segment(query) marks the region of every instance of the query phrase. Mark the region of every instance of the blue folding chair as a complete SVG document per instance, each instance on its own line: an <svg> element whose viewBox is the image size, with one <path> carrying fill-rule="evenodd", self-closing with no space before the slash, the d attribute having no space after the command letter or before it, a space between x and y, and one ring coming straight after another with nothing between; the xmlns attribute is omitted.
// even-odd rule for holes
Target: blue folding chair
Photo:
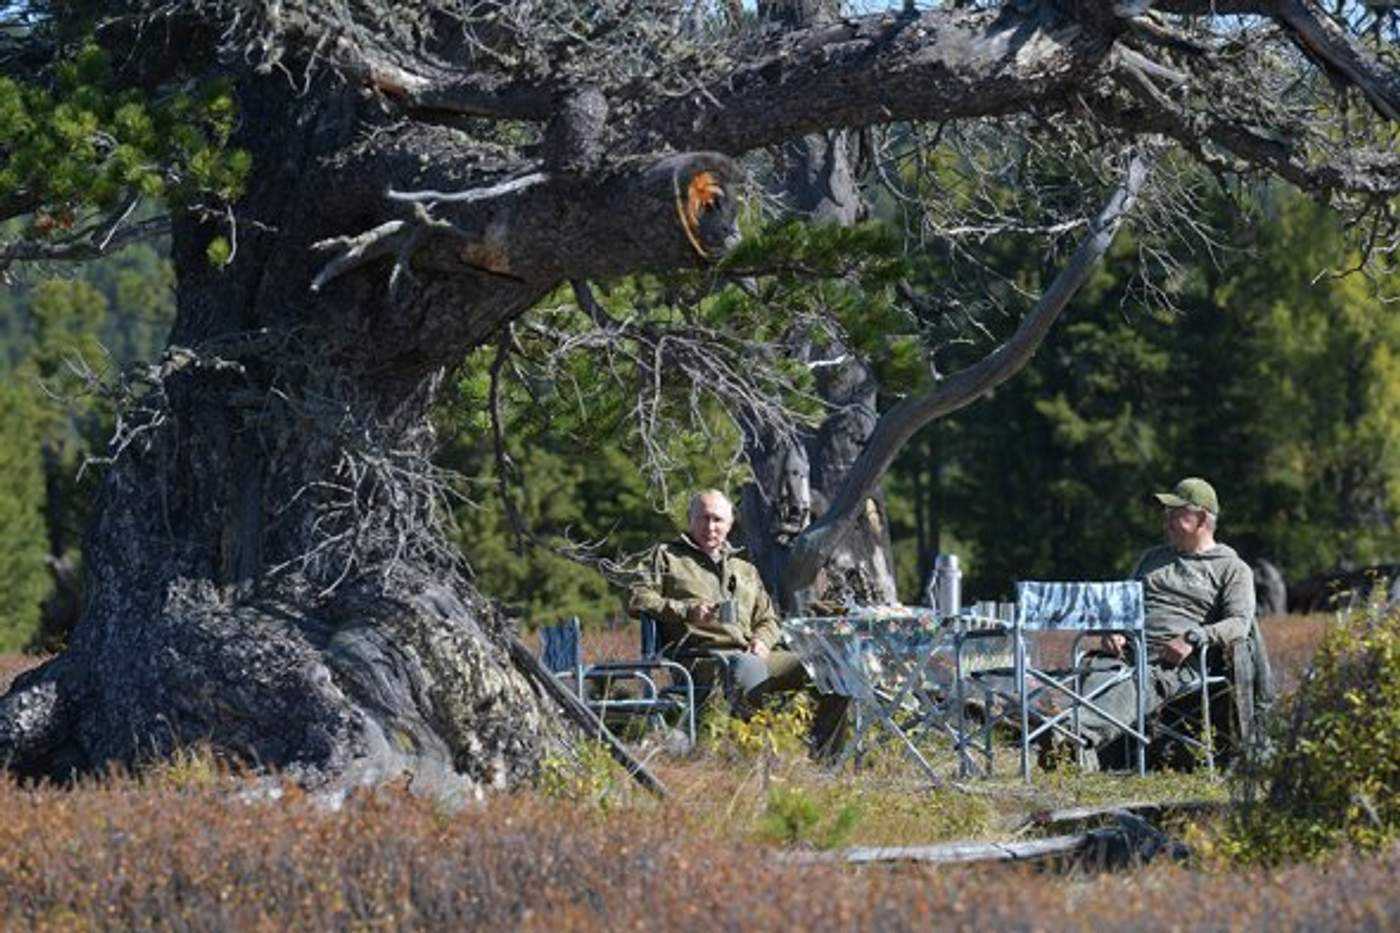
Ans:
<svg viewBox="0 0 1400 933"><path fill-rule="evenodd" d="M655 647L647 648L647 625L643 623L643 657L636 659L611 660L585 664L582 658L579 619L575 616L558 625L540 628L542 662L556 676L572 682L580 699L603 719L610 712L661 719L666 713L679 712L685 721L687 734L693 748L696 739L695 686L689 670L683 665L661 656ZM642 695L634 697L612 697L611 684L620 678L639 683ZM601 695L589 695L588 683L601 683L603 687ZM655 675L663 671L670 676L670 683L659 684ZM655 645L656 637L652 622L651 643Z"/></svg>
<svg viewBox="0 0 1400 933"><path fill-rule="evenodd" d="M712 649L669 645L662 643L660 623L650 615L642 614L639 618L642 657L654 662L665 662L667 671L679 667L685 671L685 676L674 676L670 685L661 687L662 695L669 695L685 705L693 722L698 716L698 708L706 703L714 690L719 689L725 698L732 698L732 673L723 652ZM709 662L718 673L718 682L695 682L689 666L696 662Z"/></svg>

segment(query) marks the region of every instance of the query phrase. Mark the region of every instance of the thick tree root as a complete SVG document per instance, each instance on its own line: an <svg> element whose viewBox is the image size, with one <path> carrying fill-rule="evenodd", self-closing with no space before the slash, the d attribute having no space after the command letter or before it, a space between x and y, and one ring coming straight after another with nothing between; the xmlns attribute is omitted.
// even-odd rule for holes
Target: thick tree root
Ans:
<svg viewBox="0 0 1400 933"><path fill-rule="evenodd" d="M331 799L359 787L405 778L414 791L453 803L474 799L488 789L516 786L532 779L559 728L496 639L503 636L479 625L479 612L447 587L426 583L409 599L343 596L310 612L288 599L230 600L210 587L175 584L157 618L144 620L87 618L70 653L22 676L0 704L0 757L18 774L64 778L115 762L132 767L167 757L181 747L204 746L231 760L276 771Z"/></svg>
<svg viewBox="0 0 1400 933"><path fill-rule="evenodd" d="M81 704L69 660L61 656L22 674L16 679L9 693L0 698L0 765L23 777L61 779L86 768L88 762L75 742L75 729Z"/></svg>

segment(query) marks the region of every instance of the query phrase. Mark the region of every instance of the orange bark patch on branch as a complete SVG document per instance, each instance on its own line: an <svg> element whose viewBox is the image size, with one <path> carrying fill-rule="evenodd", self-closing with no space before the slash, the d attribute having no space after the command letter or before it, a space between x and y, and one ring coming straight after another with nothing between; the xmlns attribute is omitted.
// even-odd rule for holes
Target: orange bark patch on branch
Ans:
<svg viewBox="0 0 1400 933"><path fill-rule="evenodd" d="M711 257L704 247L699 237L699 227L701 212L715 207L725 192L712 171L702 170L691 176L685 195L682 198L677 178L676 205L683 232L699 257L707 259Z"/></svg>

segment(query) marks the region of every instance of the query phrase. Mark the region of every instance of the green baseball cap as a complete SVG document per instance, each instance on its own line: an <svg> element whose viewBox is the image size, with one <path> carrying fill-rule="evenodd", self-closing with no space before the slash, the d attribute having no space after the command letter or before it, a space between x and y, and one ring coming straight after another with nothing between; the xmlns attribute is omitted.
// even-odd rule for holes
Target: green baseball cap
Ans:
<svg viewBox="0 0 1400 933"><path fill-rule="evenodd" d="M1154 498L1163 505L1171 508L1190 506L1203 509L1214 514L1219 514L1218 500L1215 490L1206 480L1198 477L1189 477L1179 481L1171 492L1155 493Z"/></svg>

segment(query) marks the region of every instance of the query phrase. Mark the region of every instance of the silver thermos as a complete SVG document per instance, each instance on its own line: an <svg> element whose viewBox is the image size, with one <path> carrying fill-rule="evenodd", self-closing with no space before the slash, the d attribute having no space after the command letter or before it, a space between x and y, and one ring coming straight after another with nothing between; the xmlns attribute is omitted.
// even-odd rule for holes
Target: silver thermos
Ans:
<svg viewBox="0 0 1400 933"><path fill-rule="evenodd" d="M938 554L935 559L933 573L930 585L930 603L942 618L950 618L958 615L961 610L961 572L956 554Z"/></svg>

